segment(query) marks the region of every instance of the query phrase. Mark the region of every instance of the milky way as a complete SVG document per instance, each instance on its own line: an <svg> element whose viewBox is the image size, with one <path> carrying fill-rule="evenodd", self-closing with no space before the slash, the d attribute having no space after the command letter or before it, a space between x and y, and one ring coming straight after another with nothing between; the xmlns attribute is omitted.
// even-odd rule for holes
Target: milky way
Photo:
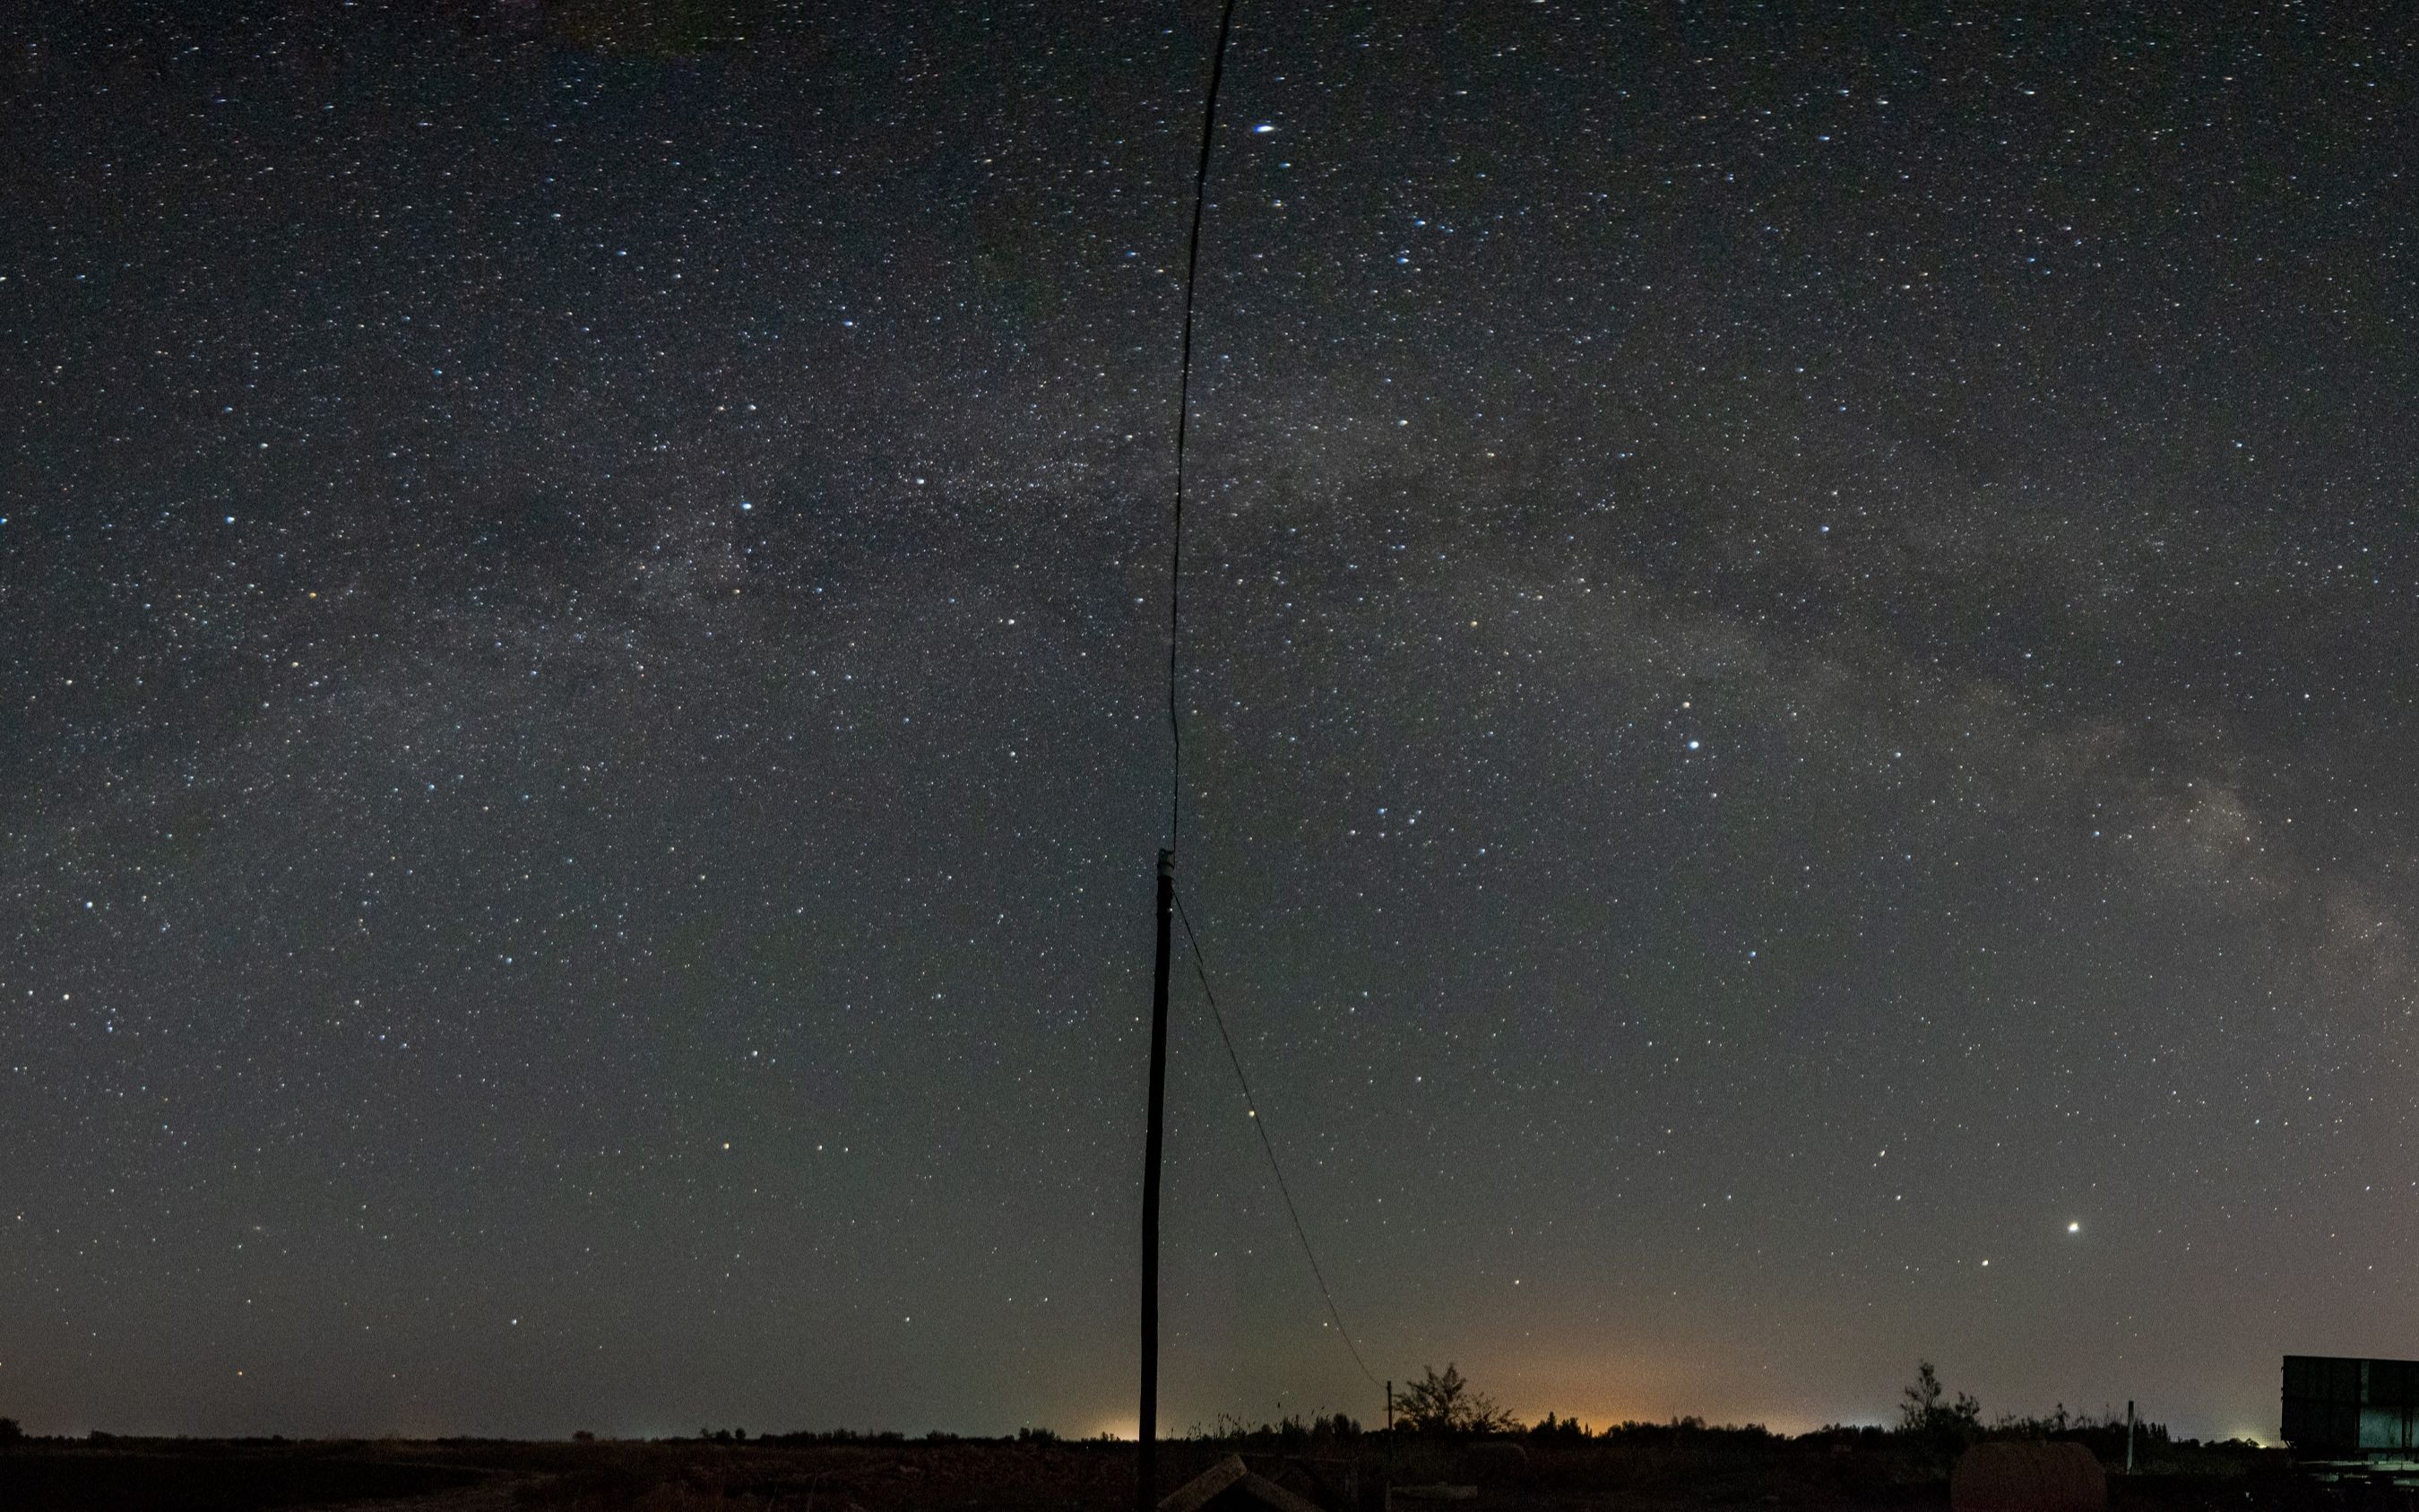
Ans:
<svg viewBox="0 0 2419 1512"><path fill-rule="evenodd" d="M370 1432L1129 1427L1151 864L1164 834L1167 500L1187 202L1213 14L1056 6L662 8L577 1L101 20L42 5L5 64L0 502L0 1410L39 1431ZM1344 1319L1380 1375L1452 1361L1516 1412L1815 1423L1882 1418L1921 1355L1995 1412L2139 1400L2180 1432L2273 1434L2280 1353L2412 1354L2415 597L2410 35L2375 17L1991 12L1919 22L1559 3L1407 11L1244 4L1229 64L1201 256L1186 588L1183 895ZM1321 1307L1197 993L1177 997L1163 1424L1379 1407Z"/></svg>

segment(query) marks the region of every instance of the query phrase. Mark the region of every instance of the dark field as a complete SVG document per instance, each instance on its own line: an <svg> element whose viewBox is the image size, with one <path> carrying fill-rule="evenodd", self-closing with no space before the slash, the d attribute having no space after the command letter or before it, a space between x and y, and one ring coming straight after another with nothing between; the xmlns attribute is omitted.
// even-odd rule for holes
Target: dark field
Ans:
<svg viewBox="0 0 2419 1512"><path fill-rule="evenodd" d="M115 1449L28 1449L0 1453L0 1507L12 1512L42 1512L71 1508L85 1512L233 1512L420 1497L475 1487L491 1477L470 1467L359 1455L340 1446L307 1444L265 1449L207 1444L127 1452Z"/></svg>
<svg viewBox="0 0 2419 1512"><path fill-rule="evenodd" d="M1112 1443L966 1442L537 1443L485 1441L244 1443L119 1440L101 1445L65 1442L0 1451L0 1507L14 1512L223 1512L350 1505L428 1512L885 1512L914 1508L1062 1509L1066 1512L1125 1512L1131 1505L1132 1446ZM1242 1449L1254 1467L1308 1491L1317 1480L1334 1512L1371 1512L1385 1505L1384 1487L1485 1481L1477 1500L1438 1504L1483 1512L1537 1509L1946 1508L1946 1467L1894 1445L1735 1436L1716 1431L1657 1443L1526 1444L1525 1463L1506 1472L1457 1444L1364 1438L1352 1443ZM2222 1509L2411 1508L2410 1492L2315 1487L2295 1479L2282 1455L2233 1453L2110 1478L2111 1507L2177 1512ZM1162 1446L1163 1493L1238 1446L1193 1441Z"/></svg>

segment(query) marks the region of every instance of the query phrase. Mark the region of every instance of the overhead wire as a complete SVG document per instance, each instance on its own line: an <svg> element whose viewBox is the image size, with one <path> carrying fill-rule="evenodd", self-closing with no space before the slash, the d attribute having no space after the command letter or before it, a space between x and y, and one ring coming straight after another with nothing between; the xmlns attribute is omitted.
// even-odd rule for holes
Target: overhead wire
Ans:
<svg viewBox="0 0 2419 1512"><path fill-rule="evenodd" d="M1174 852L1181 824L1182 741L1179 706L1180 623L1184 492L1197 271L1220 87L1237 0L1225 0L1211 64L1194 179L1183 297L1179 371L1179 400L1175 448L1175 486L1169 569L1170 581L1166 708L1172 748L1167 849Z"/></svg>
<svg viewBox="0 0 2419 1512"><path fill-rule="evenodd" d="M1341 1316L1285 1177L1271 1136L1209 979L1203 952L1179 891L1173 900L1188 946L1188 954L1245 1102L1247 1111L1261 1144L1287 1216L1307 1261L1330 1318L1360 1371L1373 1387L1383 1388L1378 1377L1369 1369Z"/></svg>
<svg viewBox="0 0 2419 1512"><path fill-rule="evenodd" d="M1186 471L1197 276L1220 89L1238 0L1224 0L1211 63L1195 170L1183 291L1179 409L1175 447L1175 482L1169 557L1169 602L1166 714L1171 742L1168 848L1171 857L1180 832L1183 746L1180 714L1181 581ZM1187 941L1189 957L1241 1092L1287 1216L1316 1282L1329 1317L1359 1370L1373 1387L1382 1385L1367 1365L1342 1318L1287 1181L1272 1141L1210 980L1200 942L1179 892L1172 898Z"/></svg>

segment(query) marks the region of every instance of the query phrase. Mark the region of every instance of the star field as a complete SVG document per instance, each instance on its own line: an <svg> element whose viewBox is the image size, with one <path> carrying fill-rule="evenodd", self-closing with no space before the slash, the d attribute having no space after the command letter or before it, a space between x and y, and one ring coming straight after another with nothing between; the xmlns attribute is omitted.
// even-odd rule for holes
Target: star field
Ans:
<svg viewBox="0 0 2419 1512"><path fill-rule="evenodd" d="M36 1431L631 1433L807 1427L1129 1427L1152 860L1165 830L1168 486L1190 177L1214 12L1036 5L665 7L575 1L100 16L43 5L12 45L0 226L0 1409ZM2181 1433L2273 1436L2280 1353L2409 1354L2415 1012L2413 303L2410 31L2350 12L1707 11L1534 3L1404 12L1243 4L1227 65L1199 277L1185 564L1182 893L1313 1240L1363 1353L1396 1380L1449 1359L1523 1415L1878 1421L1921 1355L1995 1412L2133 1399ZM1326 1322L1196 990L1179 975L1171 1082L1163 1425L1379 1406Z"/></svg>

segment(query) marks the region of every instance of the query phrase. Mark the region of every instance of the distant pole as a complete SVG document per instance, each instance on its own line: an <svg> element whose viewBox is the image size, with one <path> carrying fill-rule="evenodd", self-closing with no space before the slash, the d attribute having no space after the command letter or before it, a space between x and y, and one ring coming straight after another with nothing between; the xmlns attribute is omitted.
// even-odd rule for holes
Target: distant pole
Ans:
<svg viewBox="0 0 2419 1512"><path fill-rule="evenodd" d="M2128 1406L2126 1457L2125 1473L2131 1475L2134 1471L2135 1406L2134 1399L2129 1399Z"/></svg>
<svg viewBox="0 0 2419 1512"><path fill-rule="evenodd" d="M1164 848L1159 852L1156 903L1156 945L1148 1078L1148 1126L1144 1179L1140 1388L1135 1512L1152 1512L1155 1505L1155 1445L1157 1401L1161 1187L1173 901L1173 854Z"/></svg>
<svg viewBox="0 0 2419 1512"><path fill-rule="evenodd" d="M1394 1403L1392 1380L1388 1379L1385 1383L1385 1425L1386 1430L1390 1435L1394 1427Z"/></svg>

